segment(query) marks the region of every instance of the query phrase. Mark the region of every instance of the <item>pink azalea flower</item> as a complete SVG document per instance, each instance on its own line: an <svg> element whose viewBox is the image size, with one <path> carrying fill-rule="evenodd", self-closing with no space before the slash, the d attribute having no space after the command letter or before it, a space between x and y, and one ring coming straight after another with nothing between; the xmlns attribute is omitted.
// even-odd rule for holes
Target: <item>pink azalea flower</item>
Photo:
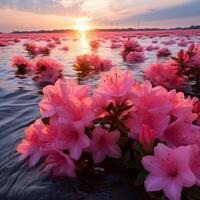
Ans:
<svg viewBox="0 0 200 200"><path fill-rule="evenodd" d="M144 53L142 52L130 52L127 56L127 62L134 63L138 63L143 62L145 58L144 57Z"/></svg>
<svg viewBox="0 0 200 200"><path fill-rule="evenodd" d="M88 147L90 143L90 141L88 137L85 133L85 127L76 125L77 124L71 125L73 124L61 124L59 127L61 133L63 137L64 139L65 137L66 149L69 149L70 155L74 160L78 160L80 157L84 148Z"/></svg>
<svg viewBox="0 0 200 200"><path fill-rule="evenodd" d="M143 52L143 50L142 46L137 43L136 41L130 39L130 38L126 40L125 40L122 45L122 49L121 54L124 60L126 61L128 54L132 52Z"/></svg>
<svg viewBox="0 0 200 200"><path fill-rule="evenodd" d="M89 43L91 48L95 49L100 47L100 43L96 40L94 39L89 42L91 43Z"/></svg>
<svg viewBox="0 0 200 200"><path fill-rule="evenodd" d="M93 105L93 112L94 112L96 117L103 117L108 113L105 110L106 108L109 104L110 103L112 102L108 100L103 96L104 95L98 94L95 92L93 95L92 103Z"/></svg>
<svg viewBox="0 0 200 200"><path fill-rule="evenodd" d="M160 57L167 57L171 55L171 53L168 48L164 48L160 49L157 53L157 56Z"/></svg>
<svg viewBox="0 0 200 200"><path fill-rule="evenodd" d="M80 55L76 56L76 63L75 65L77 69L83 71L87 71L91 69L94 69L94 66L92 66L90 58L91 58L89 54L82 54L84 55Z"/></svg>
<svg viewBox="0 0 200 200"><path fill-rule="evenodd" d="M44 142L43 138L43 134L42 130L44 126L41 120L37 120L37 121L25 130L25 138L17 147L17 151L21 154L20 159L21 160L25 159L25 158L29 157L29 166L31 167L38 163L38 162L42 156L46 155L45 154L43 150Z"/></svg>
<svg viewBox="0 0 200 200"><path fill-rule="evenodd" d="M168 98L168 93L166 89L158 86L153 88L150 82L149 81L145 81L144 83L139 86L141 87L136 89L135 91L135 95L132 101L133 101L134 107L135 105L134 110L129 113L130 118L126 121L126 125L130 128L129 137L134 138L138 138L139 133L143 130L142 129L143 124L145 124L149 126L155 133L155 137L157 138L161 138L164 132L168 126L170 121L170 113L172 109L172 104Z"/></svg>
<svg viewBox="0 0 200 200"><path fill-rule="evenodd" d="M181 40L178 44L180 46L185 47L189 44L184 40Z"/></svg>
<svg viewBox="0 0 200 200"><path fill-rule="evenodd" d="M181 192L184 187L190 187L194 185L196 181L196 178L190 167L190 148L186 146L182 146L177 148L172 149L163 144L158 144L154 149L154 156L147 156L143 157L142 162L145 169L151 173L147 177L145 181L145 187L148 192L158 191L163 190L165 194L169 200L181 200Z"/></svg>
<svg viewBox="0 0 200 200"><path fill-rule="evenodd" d="M36 74L35 79L38 81L42 82L46 82L53 83L62 76L61 74L63 70L63 65L59 63L55 60L47 58L41 58L36 61L36 62L34 70Z"/></svg>
<svg viewBox="0 0 200 200"><path fill-rule="evenodd" d="M185 80L184 78L177 75L178 71L179 70L177 66L168 64L155 63L157 64L152 64L148 66L145 70L145 76L155 85L161 85L169 89L176 88L180 88L184 86L185 84Z"/></svg>
<svg viewBox="0 0 200 200"><path fill-rule="evenodd" d="M79 99L82 100L88 97L89 95L89 86L87 85L79 85L73 80L64 81L60 79L56 81L56 83L52 86L53 85L49 85L44 88L43 89L44 97L40 103L39 102L40 110L40 111L43 117L50 117L54 116L57 112L61 112L63 107L67 104L68 98L70 96L75 96Z"/></svg>
<svg viewBox="0 0 200 200"><path fill-rule="evenodd" d="M192 99L189 97L185 98L185 97L184 93L180 92L177 93L175 90L171 90L168 94L168 98L173 105L173 108L170 113L172 113L170 114L176 118L183 118L185 122L189 122L190 123L194 121L197 117L197 114L195 113L193 113L193 107L194 99Z"/></svg>
<svg viewBox="0 0 200 200"><path fill-rule="evenodd" d="M92 67L93 65L94 69L99 70L103 70L111 68L112 64L112 61L108 59L104 59L100 57L97 55L91 54L89 60L91 64Z"/></svg>
<svg viewBox="0 0 200 200"><path fill-rule="evenodd" d="M129 97L133 95L132 88L134 84L133 74L130 71L122 72L119 68L115 67L113 68L112 68L110 72L102 73L101 77L101 81L98 85L97 89L95 89L95 92L99 94L103 95L109 99L112 99L122 101L129 98Z"/></svg>
<svg viewBox="0 0 200 200"><path fill-rule="evenodd" d="M193 106L193 112L197 114L198 118L197 116L196 124L199 125L200 125L200 102L198 98L197 97L194 101Z"/></svg>
<svg viewBox="0 0 200 200"><path fill-rule="evenodd" d="M58 80L55 84L54 86L48 86L43 89L44 97L44 99L39 103L41 113L43 117L54 117L60 123L74 122L86 125L90 123L93 119L94 118L94 114L92 110L92 104L91 99L89 96L89 86L85 85L83 86L79 85L74 81L69 81L63 82L65 81Z"/></svg>
<svg viewBox="0 0 200 200"><path fill-rule="evenodd" d="M166 45L171 45L177 43L173 40L168 40L170 41L163 41L162 43Z"/></svg>
<svg viewBox="0 0 200 200"><path fill-rule="evenodd" d="M28 43L30 42L24 44L25 49L28 53L29 54L34 56L40 54L45 54L45 55L50 53L50 50L48 46L40 46L33 43Z"/></svg>
<svg viewBox="0 0 200 200"><path fill-rule="evenodd" d="M99 127L96 127L92 134L91 144L90 145L86 150L87 152L91 152L93 155L93 159L95 163L98 163L103 161L107 156L113 158L120 158L121 156L121 152L120 148L117 143L120 137L120 133L118 131L108 132L105 130Z"/></svg>
<svg viewBox="0 0 200 200"><path fill-rule="evenodd" d="M183 117L182 119L177 119L175 122L171 123L164 133L164 142L165 140L167 144L171 146L179 146L183 145L200 144L200 127L184 121Z"/></svg>
<svg viewBox="0 0 200 200"><path fill-rule="evenodd" d="M111 68L112 64L112 61L108 59L104 59L97 55L93 54L83 54L85 55L80 55L76 57L76 62L75 67L79 70L83 71L96 70L103 70Z"/></svg>
<svg viewBox="0 0 200 200"><path fill-rule="evenodd" d="M161 47L157 46L154 46L150 45L146 47L146 50L149 51L157 50Z"/></svg>
<svg viewBox="0 0 200 200"><path fill-rule="evenodd" d="M20 72L25 73L32 70L33 68L33 64L28 60L24 57L22 56L14 56L12 59L12 65L13 67L17 67L19 71Z"/></svg>
<svg viewBox="0 0 200 200"><path fill-rule="evenodd" d="M45 161L45 166L43 170L43 172L52 172L54 176L61 176L76 177L75 168L76 170L75 164L73 160L70 156L66 154L61 151L55 149L48 152L48 155Z"/></svg>
<svg viewBox="0 0 200 200"><path fill-rule="evenodd" d="M81 100L74 96L69 96L67 103L62 109L63 110L59 113L57 113L58 115L58 122L61 123L75 123L78 125L84 125L86 126L90 124L90 123L94 118L94 114L92 108L92 102L90 97L89 99L89 97L82 100Z"/></svg>
<svg viewBox="0 0 200 200"><path fill-rule="evenodd" d="M200 147L196 145L191 145L190 148L191 148L190 153L190 165L192 170L196 177L196 186L197 184L200 188Z"/></svg>

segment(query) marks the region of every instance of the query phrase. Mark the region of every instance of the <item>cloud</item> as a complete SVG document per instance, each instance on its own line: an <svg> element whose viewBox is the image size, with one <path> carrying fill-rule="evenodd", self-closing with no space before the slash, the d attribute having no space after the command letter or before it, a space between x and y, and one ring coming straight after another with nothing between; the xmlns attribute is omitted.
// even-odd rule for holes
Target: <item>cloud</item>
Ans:
<svg viewBox="0 0 200 200"><path fill-rule="evenodd" d="M13 9L21 11L37 13L42 14L52 15L63 16L75 15L74 16L85 14L81 12L82 6L82 5L84 2L84 0L0 0L0 8L3 9Z"/></svg>
<svg viewBox="0 0 200 200"><path fill-rule="evenodd" d="M123 18L119 19L118 18L118 23L128 24L135 23L139 21L146 22L156 22L156 21L182 19L196 17L200 17L200 1L198 0L194 0L183 4L171 7L164 8L160 9L151 9L146 11L146 12L134 15L127 16Z"/></svg>

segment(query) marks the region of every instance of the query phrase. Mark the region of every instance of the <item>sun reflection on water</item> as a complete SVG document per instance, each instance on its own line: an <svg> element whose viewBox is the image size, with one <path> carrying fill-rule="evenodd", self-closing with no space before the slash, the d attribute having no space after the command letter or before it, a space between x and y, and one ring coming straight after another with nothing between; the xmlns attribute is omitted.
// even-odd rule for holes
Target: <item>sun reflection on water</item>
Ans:
<svg viewBox="0 0 200 200"><path fill-rule="evenodd" d="M80 48L81 48L83 53L88 53L90 49L89 45L89 41L88 34L86 31L81 31L80 33L79 31L80 44Z"/></svg>

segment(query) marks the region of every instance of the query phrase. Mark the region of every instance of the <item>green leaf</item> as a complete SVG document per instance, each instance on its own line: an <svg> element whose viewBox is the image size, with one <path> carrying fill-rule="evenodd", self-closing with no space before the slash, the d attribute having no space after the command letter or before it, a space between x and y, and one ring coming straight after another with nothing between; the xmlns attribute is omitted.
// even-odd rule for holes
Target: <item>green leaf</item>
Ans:
<svg viewBox="0 0 200 200"><path fill-rule="evenodd" d="M200 188L196 186L194 186L190 188L184 188L183 193L184 196L187 197L188 200L200 200Z"/></svg>
<svg viewBox="0 0 200 200"><path fill-rule="evenodd" d="M135 140L134 145L135 150L142 156L145 155L145 152L142 145L139 141L140 140Z"/></svg>
<svg viewBox="0 0 200 200"><path fill-rule="evenodd" d="M113 108L114 106L112 102L106 107L105 111L106 110L108 112L110 112Z"/></svg>
<svg viewBox="0 0 200 200"><path fill-rule="evenodd" d="M175 57L171 56L173 57L170 58L176 61L179 61L179 58Z"/></svg>
<svg viewBox="0 0 200 200"><path fill-rule="evenodd" d="M148 174L148 172L144 170L140 172L137 177L134 183L136 186L143 185L146 178Z"/></svg>

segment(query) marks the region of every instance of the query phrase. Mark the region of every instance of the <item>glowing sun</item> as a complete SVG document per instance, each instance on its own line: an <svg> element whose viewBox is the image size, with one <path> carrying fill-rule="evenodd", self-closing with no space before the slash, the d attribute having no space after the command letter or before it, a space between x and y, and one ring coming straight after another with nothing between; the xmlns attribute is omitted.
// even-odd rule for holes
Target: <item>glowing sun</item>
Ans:
<svg viewBox="0 0 200 200"><path fill-rule="evenodd" d="M90 25L89 25L85 19L79 19L78 21L77 19L76 25L73 27L77 30L83 32L91 29Z"/></svg>

